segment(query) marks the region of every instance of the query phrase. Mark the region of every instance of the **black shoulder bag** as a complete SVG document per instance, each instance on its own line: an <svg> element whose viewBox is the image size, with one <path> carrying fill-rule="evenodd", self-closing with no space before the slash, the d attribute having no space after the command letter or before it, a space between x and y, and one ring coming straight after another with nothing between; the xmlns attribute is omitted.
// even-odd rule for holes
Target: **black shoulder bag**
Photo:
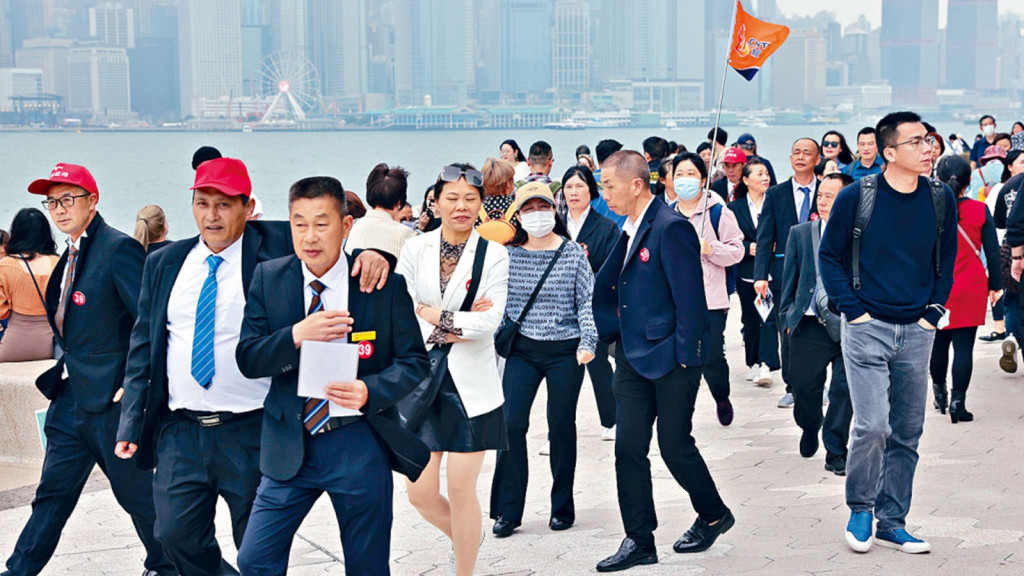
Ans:
<svg viewBox="0 0 1024 576"><path fill-rule="evenodd" d="M60 361L63 354L62 342L59 335L55 333L53 337L53 342L54 358L58 360L57 364L40 375L36 380L35 384L37 388L48 400L52 400L56 398L62 390L66 382L63 377L63 366ZM45 309L46 305L45 297L35 277L27 258L19 256L18 258L24 262L35 287L38 295Z"/></svg>
<svg viewBox="0 0 1024 576"><path fill-rule="evenodd" d="M430 363L430 373L407 395L397 403L401 423L407 430L416 431L422 423L435 399L447 373L447 357L452 344L436 346L428 351ZM481 236L478 242L471 275L471 281L465 298L460 308L462 312L470 311L477 294L483 273L483 267L488 241Z"/></svg>
<svg viewBox="0 0 1024 576"><path fill-rule="evenodd" d="M511 353L513 345L521 324L534 302L554 266L567 244L567 240L564 239L551 260L519 316L514 322L509 316L505 315L495 335L495 349L498 355L507 359Z"/></svg>

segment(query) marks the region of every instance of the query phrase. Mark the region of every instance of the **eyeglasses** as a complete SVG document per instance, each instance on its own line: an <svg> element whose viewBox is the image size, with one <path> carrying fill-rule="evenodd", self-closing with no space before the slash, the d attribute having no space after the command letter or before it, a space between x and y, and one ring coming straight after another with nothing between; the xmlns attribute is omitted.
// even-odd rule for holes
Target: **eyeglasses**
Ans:
<svg viewBox="0 0 1024 576"><path fill-rule="evenodd" d="M91 195L88 193L75 196L74 195L64 196L58 199L47 199L40 202L48 211L52 211L56 209L58 204L59 204L65 208L69 208L73 206L76 198L83 198Z"/></svg>
<svg viewBox="0 0 1024 576"><path fill-rule="evenodd" d="M890 147L895 148L902 145L908 145L914 148L920 148L925 145L929 147L934 146L938 140L933 136L927 136L925 137L915 137L903 142L900 142Z"/></svg>
<svg viewBox="0 0 1024 576"><path fill-rule="evenodd" d="M447 165L441 170L440 178L442 181L451 183L456 182L464 176L468 184L472 186L479 187L483 185L483 173L474 169L468 169L464 170L455 165Z"/></svg>
<svg viewBox="0 0 1024 576"><path fill-rule="evenodd" d="M828 148L837 148L841 145L839 141L824 141L823 143L823 147Z"/></svg>

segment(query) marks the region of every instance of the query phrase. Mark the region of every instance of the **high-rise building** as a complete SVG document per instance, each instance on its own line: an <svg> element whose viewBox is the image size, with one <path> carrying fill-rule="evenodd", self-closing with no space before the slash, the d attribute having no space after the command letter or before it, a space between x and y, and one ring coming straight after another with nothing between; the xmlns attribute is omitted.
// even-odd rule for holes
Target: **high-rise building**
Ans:
<svg viewBox="0 0 1024 576"><path fill-rule="evenodd" d="M1000 89L1009 90L1024 90L1024 19L1019 15L1005 15L1000 22L1000 44L999 48L1000 60Z"/></svg>
<svg viewBox="0 0 1024 576"><path fill-rule="evenodd" d="M559 97L578 98L581 93L590 89L591 57L591 36L589 16L589 6L581 0L557 0L554 9L554 27L552 51L553 85Z"/></svg>
<svg viewBox="0 0 1024 576"><path fill-rule="evenodd" d="M780 108L800 109L823 106L825 102L827 67L827 41L815 30L800 29L792 31L787 40L773 56L773 106Z"/></svg>
<svg viewBox="0 0 1024 576"><path fill-rule="evenodd" d="M271 48L275 51L291 52L305 57L307 49L307 0L266 0L270 2L269 21L271 28ZM310 0L314 4L317 0Z"/></svg>
<svg viewBox="0 0 1024 576"><path fill-rule="evenodd" d="M546 92L552 85L552 30L553 18L551 2L544 0L507 0L502 3L501 22L502 50L502 91L509 94L534 94Z"/></svg>
<svg viewBox="0 0 1024 576"><path fill-rule="evenodd" d="M237 98L243 95L241 53L241 12L239 0L181 0L179 4L178 30L179 34L180 103L183 116L201 113L203 100L213 100Z"/></svg>
<svg viewBox="0 0 1024 576"><path fill-rule="evenodd" d="M367 9L365 0L309 0L309 32L308 36L310 59L319 72L322 95L329 98L359 98L368 91Z"/></svg>
<svg viewBox="0 0 1024 576"><path fill-rule="evenodd" d="M948 0L945 54L945 88L988 90L997 88L996 60L995 55L999 54L998 0Z"/></svg>
<svg viewBox="0 0 1024 576"><path fill-rule="evenodd" d="M7 14L6 6L3 1L0 1L0 67L8 68L13 66L14 62L14 50L12 32Z"/></svg>
<svg viewBox="0 0 1024 576"><path fill-rule="evenodd" d="M8 0L9 10L8 15L11 34L11 45L13 50L19 49L26 38L40 38L46 36L45 13L48 9L51 14L53 10L53 0Z"/></svg>
<svg viewBox="0 0 1024 576"><path fill-rule="evenodd" d="M132 119L129 62L125 48L92 46L71 48L68 66L68 78L70 94L68 105L68 111L73 114L82 114L97 122L108 122Z"/></svg>
<svg viewBox="0 0 1024 576"><path fill-rule="evenodd" d="M67 106L69 97L68 76L68 65L71 47L75 42L70 39L33 38L24 40L22 48L18 49L15 55L17 67L43 70L43 89L45 93L57 95L63 99L63 106Z"/></svg>
<svg viewBox="0 0 1024 576"><path fill-rule="evenodd" d="M412 101L401 100L406 105L431 104L437 106L460 106L466 104L469 88L474 83L475 71L474 47L475 31L473 0L395 0L403 9L395 9L396 61L396 88L400 97L408 81L411 85Z"/></svg>
<svg viewBox="0 0 1024 576"><path fill-rule="evenodd" d="M88 8L90 36L98 41L101 45L131 48L135 47L135 21L133 8L126 8L121 2L102 2L96 6Z"/></svg>
<svg viewBox="0 0 1024 576"><path fill-rule="evenodd" d="M135 49L128 50L132 109L141 117L156 122L176 121L181 118L178 47L178 12L176 6L165 3L157 3L150 6L148 18L150 34L137 38Z"/></svg>
<svg viewBox="0 0 1024 576"><path fill-rule="evenodd" d="M42 92L42 80L43 72L39 69L11 68L0 68L0 111L11 111L17 107L13 98L38 96Z"/></svg>
<svg viewBox="0 0 1024 576"><path fill-rule="evenodd" d="M888 0L882 4L881 43L881 74L883 79L888 80L893 89L893 100L895 104L906 104L935 103L938 83L939 41L938 23L939 0Z"/></svg>
<svg viewBox="0 0 1024 576"><path fill-rule="evenodd" d="M502 87L502 34L494 32L501 29L501 0L477 0L475 5L476 13L476 56L475 60L476 96L478 100L484 100L494 103L500 101L500 94Z"/></svg>

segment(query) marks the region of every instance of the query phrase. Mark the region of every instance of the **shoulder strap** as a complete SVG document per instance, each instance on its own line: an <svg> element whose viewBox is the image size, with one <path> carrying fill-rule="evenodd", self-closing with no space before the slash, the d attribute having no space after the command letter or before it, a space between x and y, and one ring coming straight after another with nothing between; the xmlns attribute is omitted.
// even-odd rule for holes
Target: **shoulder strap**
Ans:
<svg viewBox="0 0 1024 576"><path fill-rule="evenodd" d="M514 199L510 204L504 215L504 220L511 223L514 216L515 216L518 207Z"/></svg>
<svg viewBox="0 0 1024 576"><path fill-rule="evenodd" d="M860 245L861 237L869 222L873 211L877 192L877 175L868 175L860 180L860 196L853 230L852 251L852 285L855 290L861 290L860 271Z"/></svg>
<svg viewBox="0 0 1024 576"><path fill-rule="evenodd" d="M30 265L29 260L23 256L14 256L23 261L27 269L32 280L38 295L45 309L46 305L45 298L35 277Z"/></svg>
<svg viewBox="0 0 1024 576"><path fill-rule="evenodd" d="M547 278L564 249L568 241L563 238L562 242L538 282L530 297L525 305L516 322L521 323L530 309L543 286Z"/></svg>
<svg viewBox="0 0 1024 576"><path fill-rule="evenodd" d="M720 240L719 230L718 230L722 212L722 205L717 203L710 206L709 213L710 219L716 238Z"/></svg>
<svg viewBox="0 0 1024 576"><path fill-rule="evenodd" d="M931 178L929 182L930 193L935 213L937 228L937 232L935 246L935 256L936 276L941 278L941 239L944 233L946 213L946 196L942 182L937 179Z"/></svg>
<svg viewBox="0 0 1024 576"><path fill-rule="evenodd" d="M478 241L471 274L471 281L465 298L459 311L470 311L475 300L481 280L488 241L481 236Z"/></svg>
<svg viewBox="0 0 1024 576"><path fill-rule="evenodd" d="M478 214L478 218L480 219L481 223L488 222L490 219L485 207L481 206L481 207Z"/></svg>

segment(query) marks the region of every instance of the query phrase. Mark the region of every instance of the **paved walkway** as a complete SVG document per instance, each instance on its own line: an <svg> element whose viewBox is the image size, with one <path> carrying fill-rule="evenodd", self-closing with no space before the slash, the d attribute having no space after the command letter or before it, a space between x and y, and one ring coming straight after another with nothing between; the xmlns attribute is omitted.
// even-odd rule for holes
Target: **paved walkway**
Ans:
<svg viewBox="0 0 1024 576"><path fill-rule="evenodd" d="M655 494L661 525L656 533L660 564L627 571L636 575L747 574L822 574L860 576L871 574L1024 574L1024 464L1020 442L1024 439L1024 375L1005 375L997 369L998 346L980 344L976 350L976 370L967 402L977 421L952 425L947 417L928 409L909 528L933 543L933 553L916 557L877 547L863 556L849 551L842 537L848 513L844 504L843 479L823 471L823 453L806 461L797 452L799 434L790 410L776 408L781 386L766 391L743 380L739 364L731 367L736 420L728 429L718 425L709 392L701 390L694 433L725 500L737 517L737 525L708 552L686 556L675 554L670 546L695 518L684 491L674 482L660 458L652 458ZM579 410L580 447L576 486L577 523L572 529L558 534L547 529L550 476L547 458L536 454L545 436L542 393L536 404L530 438L532 480L523 525L510 539L492 539L489 522L476 573L483 575L570 575L595 573L594 564L616 550L623 534L616 501L612 442L602 442L590 382L585 382ZM105 574L137 576L141 569L142 549L126 515L119 508L101 475L83 497L45 574ZM396 481L392 566L393 575L444 575L449 544L409 506L402 481ZM343 574L342 550L329 500L322 498L299 531L292 553L289 575ZM0 551L6 557L28 515L31 488L0 492ZM218 534L227 558L235 559L224 504L218 516ZM736 317L730 319L728 348L730 360L743 358ZM493 454L487 460L478 487L486 508L494 460ZM0 466L0 486L5 478L25 472Z"/></svg>

